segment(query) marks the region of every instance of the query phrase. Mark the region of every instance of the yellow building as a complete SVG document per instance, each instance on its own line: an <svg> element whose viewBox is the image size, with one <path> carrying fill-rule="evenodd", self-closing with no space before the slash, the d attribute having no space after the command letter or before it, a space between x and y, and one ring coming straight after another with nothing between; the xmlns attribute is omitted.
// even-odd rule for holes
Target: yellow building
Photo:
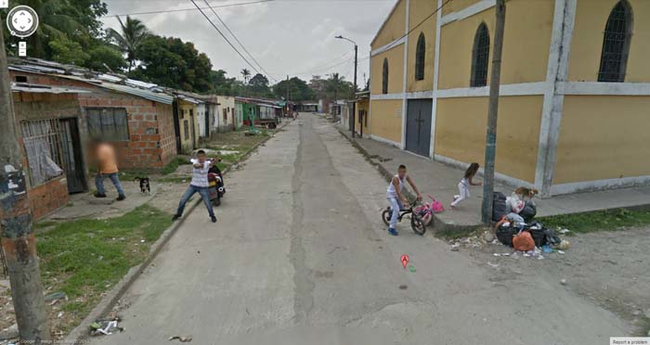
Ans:
<svg viewBox="0 0 650 345"><path fill-rule="evenodd" d="M650 183L650 151L645 140L650 123L650 69L645 61L650 54L650 0L507 0L501 80L496 163L497 178L517 185L539 188L545 196ZM495 0L399 0L379 30L371 44L371 98L368 131L372 138L445 163L465 167L471 162L483 162L484 154L492 47L495 24Z"/></svg>
<svg viewBox="0 0 650 345"><path fill-rule="evenodd" d="M199 142L199 126L197 118L197 105L201 103L201 102L190 97L179 95L177 97L178 128L177 138L180 148L180 153L191 154L194 149L198 148Z"/></svg>

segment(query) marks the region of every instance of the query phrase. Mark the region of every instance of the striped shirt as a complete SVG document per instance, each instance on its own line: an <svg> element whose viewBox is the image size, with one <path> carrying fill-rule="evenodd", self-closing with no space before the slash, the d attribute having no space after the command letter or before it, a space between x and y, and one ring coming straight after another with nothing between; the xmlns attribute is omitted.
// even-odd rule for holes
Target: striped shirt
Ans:
<svg viewBox="0 0 650 345"><path fill-rule="evenodd" d="M197 187L209 187L208 176L208 170L209 172L211 162L205 161L202 168L193 167L193 176L191 181L191 185ZM198 159L190 159L191 163L194 165L199 163Z"/></svg>

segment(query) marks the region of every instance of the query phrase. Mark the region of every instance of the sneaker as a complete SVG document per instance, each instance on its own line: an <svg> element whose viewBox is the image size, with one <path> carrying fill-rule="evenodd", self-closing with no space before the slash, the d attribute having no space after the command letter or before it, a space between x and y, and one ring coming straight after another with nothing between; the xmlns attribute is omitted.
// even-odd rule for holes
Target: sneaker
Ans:
<svg viewBox="0 0 650 345"><path fill-rule="evenodd" d="M453 197L453 201L455 201L460 198L460 195L454 195Z"/></svg>
<svg viewBox="0 0 650 345"><path fill-rule="evenodd" d="M217 220L216 216L211 216L211 219L212 223L216 223L217 221Z"/></svg>
<svg viewBox="0 0 650 345"><path fill-rule="evenodd" d="M391 228L388 229L389 234L393 235L394 236L398 236L398 232L395 230L397 229Z"/></svg>
<svg viewBox="0 0 650 345"><path fill-rule="evenodd" d="M181 218L182 216L183 215L176 214L172 217L172 221L175 221Z"/></svg>
<svg viewBox="0 0 650 345"><path fill-rule="evenodd" d="M99 198L105 198L107 197L106 194L96 192L94 195L94 197Z"/></svg>
<svg viewBox="0 0 650 345"><path fill-rule="evenodd" d="M125 195L121 195L115 200L120 201L122 201L126 199L126 196Z"/></svg>

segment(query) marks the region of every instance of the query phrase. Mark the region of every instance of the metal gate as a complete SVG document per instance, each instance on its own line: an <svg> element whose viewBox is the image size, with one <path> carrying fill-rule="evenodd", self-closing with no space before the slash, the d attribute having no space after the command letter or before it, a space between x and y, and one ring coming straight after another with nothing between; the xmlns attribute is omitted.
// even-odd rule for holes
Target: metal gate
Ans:
<svg viewBox="0 0 650 345"><path fill-rule="evenodd" d="M409 100L407 106L406 144L406 150L407 150L422 156L428 157L430 152L431 134L432 110L432 100L428 99L419 99L417 100Z"/></svg>

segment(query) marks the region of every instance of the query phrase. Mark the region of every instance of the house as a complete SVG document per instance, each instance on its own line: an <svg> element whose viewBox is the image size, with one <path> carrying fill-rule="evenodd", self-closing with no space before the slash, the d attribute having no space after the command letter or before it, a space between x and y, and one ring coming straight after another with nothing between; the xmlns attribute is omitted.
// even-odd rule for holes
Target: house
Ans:
<svg viewBox="0 0 650 345"><path fill-rule="evenodd" d="M253 125L261 125L270 128L275 128L280 121L282 115L282 111L285 105L285 101L280 101L265 99L241 97L236 97L236 103L243 117L244 125L250 126Z"/></svg>
<svg viewBox="0 0 650 345"><path fill-rule="evenodd" d="M118 153L118 164L121 169L153 170L162 168L176 156L173 114L172 107L173 98L156 89L154 85L124 78L96 73L76 67L35 59L10 60L10 77L14 83L35 89L42 87L63 88L74 88L77 93L73 101L79 111L78 116L74 116L78 134L66 139L73 141L74 145L85 146L84 138L102 138L112 142ZM33 114L39 114L39 121L58 118L59 114L49 101L42 101L40 94L35 101L32 96L33 92L20 92L15 100L16 108L23 111L21 126L28 126ZM76 179L69 178L67 184L77 186L74 191L87 190L86 182L80 177ZM88 167L84 166L82 170L87 171ZM31 103L27 107L24 103Z"/></svg>
<svg viewBox="0 0 650 345"><path fill-rule="evenodd" d="M362 138L364 133L368 133L369 128L368 127L369 108L370 102L370 91L365 91L356 93L356 99L353 101L356 102L355 113L355 132Z"/></svg>
<svg viewBox="0 0 650 345"><path fill-rule="evenodd" d="M190 154L199 146L199 132L200 134L199 122L197 118L197 106L202 105L204 102L196 98L185 95L181 93L175 92L174 94L176 98L174 102L174 115L177 137L177 153Z"/></svg>
<svg viewBox="0 0 650 345"><path fill-rule="evenodd" d="M213 130L221 133L229 131L233 131L238 129L242 126L243 120L243 114L237 113L236 106L235 97L229 96L215 96L219 104L218 110L215 114L215 118L213 124Z"/></svg>
<svg viewBox="0 0 650 345"><path fill-rule="evenodd" d="M315 101L309 101L307 102L303 102L299 104L298 105L298 111L301 112L311 112L315 113L319 112L319 103Z"/></svg>
<svg viewBox="0 0 650 345"><path fill-rule="evenodd" d="M642 0L508 0L507 5L501 76L496 166L497 178L515 185L538 188L546 196L650 183L650 161L645 140L650 123L647 111L650 105L650 69L646 63L649 50L650 2ZM398 0L371 43L370 113L368 131L373 138L424 157L465 168L469 162L483 162L484 156L490 74L495 25L495 0L435 1Z"/></svg>

